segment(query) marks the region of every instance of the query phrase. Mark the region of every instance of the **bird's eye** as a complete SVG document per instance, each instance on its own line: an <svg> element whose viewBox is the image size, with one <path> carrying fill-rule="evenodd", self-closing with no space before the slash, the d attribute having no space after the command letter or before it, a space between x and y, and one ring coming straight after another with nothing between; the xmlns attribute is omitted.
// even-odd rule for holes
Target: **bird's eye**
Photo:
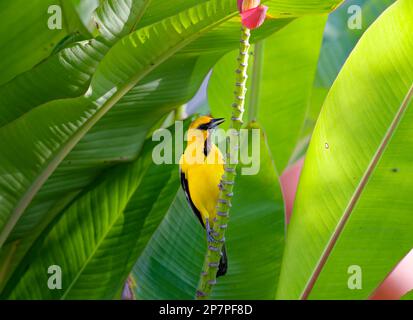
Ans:
<svg viewBox="0 0 413 320"><path fill-rule="evenodd" d="M198 128L200 130L208 130L209 128L209 124L201 124L203 125L199 125Z"/></svg>

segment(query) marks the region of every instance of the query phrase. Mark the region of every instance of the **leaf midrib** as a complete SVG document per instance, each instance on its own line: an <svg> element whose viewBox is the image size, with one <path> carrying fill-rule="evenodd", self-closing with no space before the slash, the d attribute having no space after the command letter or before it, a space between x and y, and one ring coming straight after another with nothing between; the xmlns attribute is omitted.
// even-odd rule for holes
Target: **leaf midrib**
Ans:
<svg viewBox="0 0 413 320"><path fill-rule="evenodd" d="M343 213L342 217L338 223L322 254L313 271L309 280L305 286L301 296L301 300L306 300L310 294L332 251L348 220L363 192L381 157L384 153L393 135L396 131L398 126L402 120L408 107L413 100L413 84L412 84L396 113L385 134L370 162L366 170L349 201L347 206Z"/></svg>
<svg viewBox="0 0 413 320"><path fill-rule="evenodd" d="M148 165L140 174L139 180L136 185L133 189L129 194L127 200L122 207L122 209L118 211L117 215L114 219L113 223L110 224L105 232L102 236L100 240L96 243L95 247L90 254L69 285L62 296L61 296L60 300L65 300L70 293L71 289L75 286L78 280L94 257L101 246L120 218L124 215L127 208L131 199L135 194L142 184L145 176L150 170L150 165ZM163 191L167 186L171 178L171 174L170 172L167 182L155 197L154 201L152 201L152 205L146 216L144 220L146 220L152 213L158 200L161 195ZM132 255L133 251L131 250L128 256L128 260L130 260L130 256ZM122 273L129 272L126 269L127 265L124 266L125 271ZM167 210L164 212L167 212L172 205L172 202ZM143 223L141 231L145 227Z"/></svg>
<svg viewBox="0 0 413 320"><path fill-rule="evenodd" d="M124 211L128 205L129 201L141 184L143 178L147 171L148 171L149 167L148 167L140 173L139 180L134 188L129 193L127 199L123 204L122 209L117 212L117 216L113 220L113 222L109 225L107 229L97 243L91 253L70 283L70 284L64 292L60 299L60 300L64 300L78 280L95 255L98 250L107 237L108 235L124 213Z"/></svg>

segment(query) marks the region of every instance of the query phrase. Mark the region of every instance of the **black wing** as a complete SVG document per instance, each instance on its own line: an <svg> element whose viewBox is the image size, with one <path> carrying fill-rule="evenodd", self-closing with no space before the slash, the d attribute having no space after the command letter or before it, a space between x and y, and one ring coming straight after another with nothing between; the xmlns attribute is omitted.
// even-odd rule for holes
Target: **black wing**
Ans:
<svg viewBox="0 0 413 320"><path fill-rule="evenodd" d="M194 204L191 198L189 191L188 181L185 176L185 174L181 171L180 170L181 180L181 184L186 196L186 198L196 216L199 220L202 226L205 228L205 227L201 214Z"/></svg>

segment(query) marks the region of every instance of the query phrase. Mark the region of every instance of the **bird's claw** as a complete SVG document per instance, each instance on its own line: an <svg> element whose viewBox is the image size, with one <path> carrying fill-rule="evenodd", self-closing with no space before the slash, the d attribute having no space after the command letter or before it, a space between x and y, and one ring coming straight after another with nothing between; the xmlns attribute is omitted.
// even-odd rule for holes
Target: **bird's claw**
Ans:
<svg viewBox="0 0 413 320"><path fill-rule="evenodd" d="M220 242L216 240L213 235L213 228L212 230L211 226L209 222L209 219L206 219L206 225L207 241L211 243L216 243Z"/></svg>
<svg viewBox="0 0 413 320"><path fill-rule="evenodd" d="M207 232L207 238L208 242L214 243L218 243L220 241L215 240L215 239L212 234L212 230L211 230Z"/></svg>

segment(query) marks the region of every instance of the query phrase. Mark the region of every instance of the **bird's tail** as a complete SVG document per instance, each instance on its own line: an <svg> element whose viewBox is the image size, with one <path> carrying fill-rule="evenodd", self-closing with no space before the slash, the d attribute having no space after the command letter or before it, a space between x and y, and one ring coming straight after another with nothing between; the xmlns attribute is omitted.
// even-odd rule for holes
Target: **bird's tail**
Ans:
<svg viewBox="0 0 413 320"><path fill-rule="evenodd" d="M228 265L228 261L226 252L225 243L222 248L221 258L220 260L218 269L217 273L217 277L219 277L225 275L227 271Z"/></svg>

